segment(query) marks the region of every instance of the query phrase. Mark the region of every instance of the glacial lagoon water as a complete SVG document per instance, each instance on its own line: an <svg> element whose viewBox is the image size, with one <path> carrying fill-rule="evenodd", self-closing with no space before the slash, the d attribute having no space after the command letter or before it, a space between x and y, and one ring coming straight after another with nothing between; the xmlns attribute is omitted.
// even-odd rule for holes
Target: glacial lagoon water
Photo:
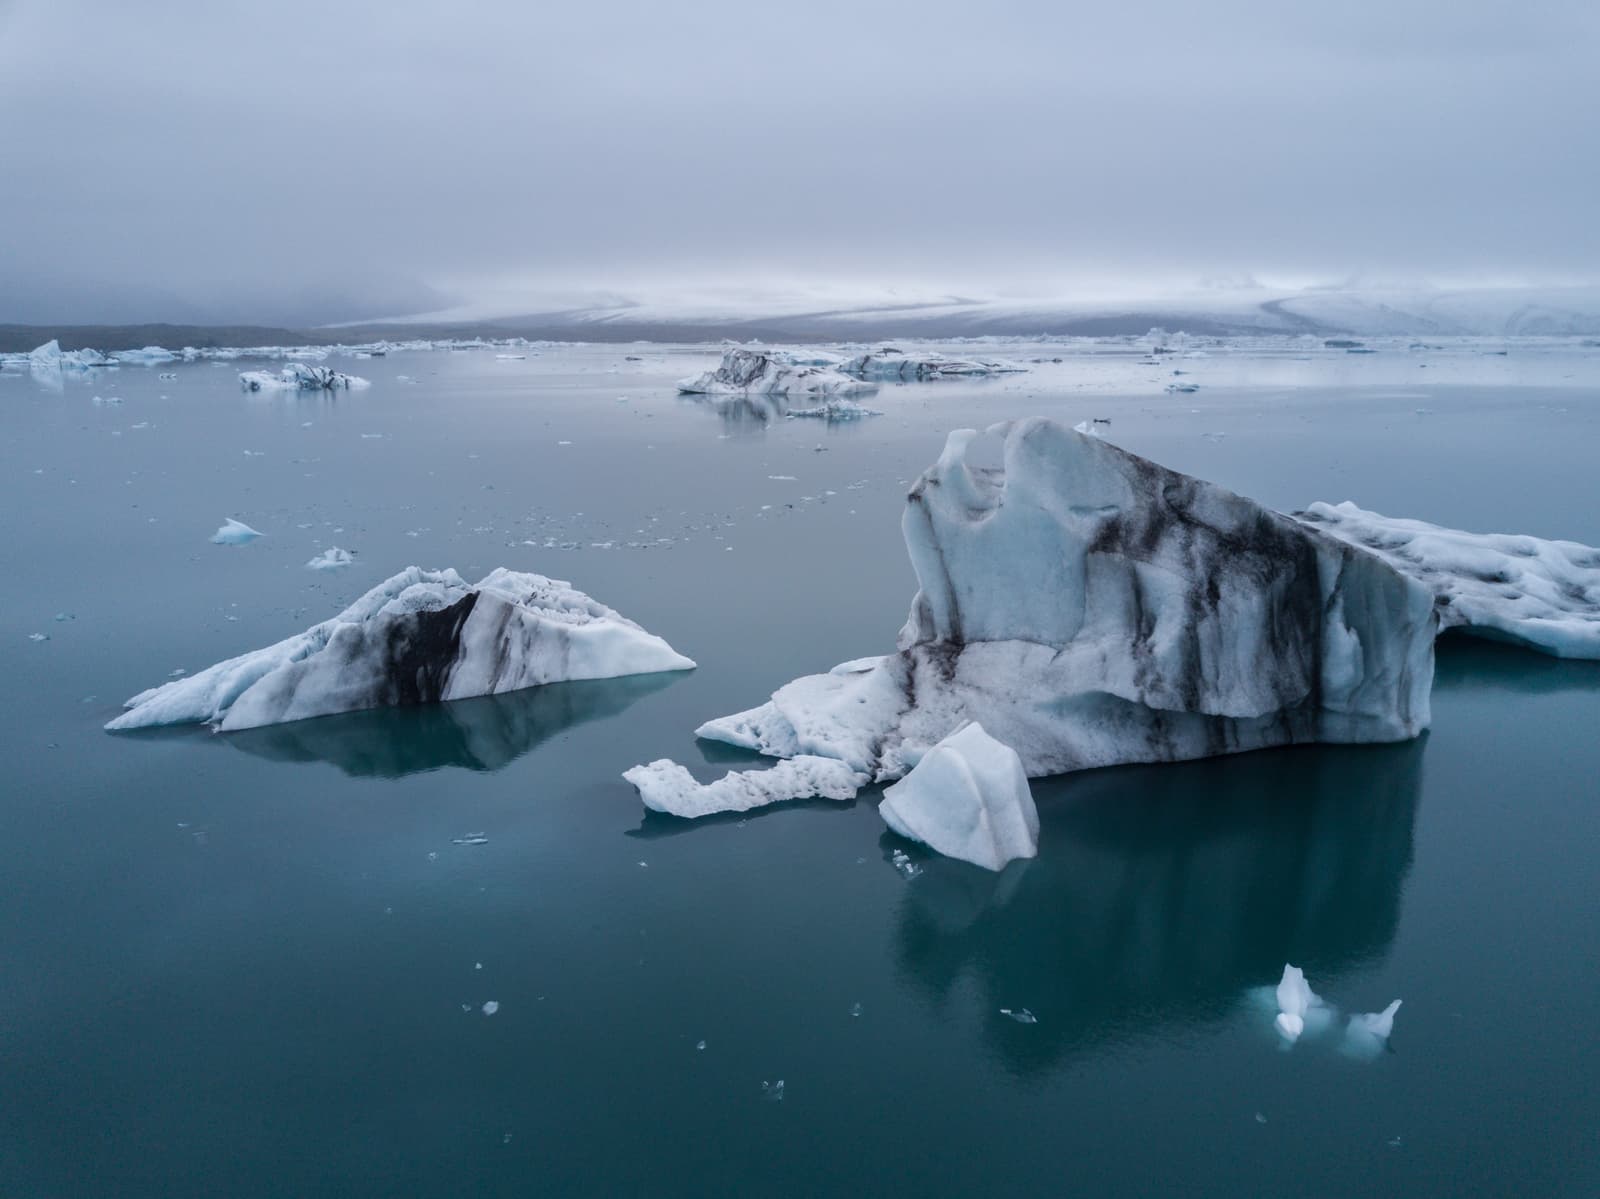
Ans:
<svg viewBox="0 0 1600 1199"><path fill-rule="evenodd" d="M373 380L365 392L242 395L233 364L186 363L65 377L0 374L0 627L7 782L0 820L0 1186L5 1196L906 1195L1592 1195L1600 1191L1600 933L1600 668L1467 641L1441 645L1432 733L1408 746L1299 749L1038 781L1042 854L997 876L914 852L915 878L897 870L872 795L692 824L645 815L621 771L669 755L707 778L751 758L692 739L699 721L757 703L787 679L891 647L915 586L897 528L903 492L953 429L1027 414L1108 419L1118 444L1281 508L1348 499L1387 514L1600 543L1600 349L1573 344L1408 346L1363 356L1292 346L1221 346L1149 366L1128 346L995 346L1031 371L997 379L884 387L857 425L785 419L762 404L677 397L671 382L715 363L711 347L549 347L512 361L483 350L326 361ZM221 738L197 729L112 737L100 727L133 692L304 628L411 562L478 577L499 564L569 579L698 660L694 673L561 687L410 711L360 713ZM1329 1037L1284 1049L1253 995L1289 961L1346 1013L1405 999L1388 1053L1354 1061ZM303 564L333 544L357 551L350 569L317 574ZM209 544L226 516L266 534L245 547ZM1165 394L1174 368L1201 384L1194 394Z"/></svg>

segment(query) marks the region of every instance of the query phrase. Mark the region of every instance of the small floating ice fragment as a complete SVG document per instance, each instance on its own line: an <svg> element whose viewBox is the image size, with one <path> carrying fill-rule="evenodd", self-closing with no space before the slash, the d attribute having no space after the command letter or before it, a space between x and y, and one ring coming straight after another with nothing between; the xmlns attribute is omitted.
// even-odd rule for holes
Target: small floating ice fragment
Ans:
<svg viewBox="0 0 1600 1199"><path fill-rule="evenodd" d="M242 545L265 535L243 523L228 517L213 535L210 541L220 545Z"/></svg>
<svg viewBox="0 0 1600 1199"><path fill-rule="evenodd" d="M499 1002L491 1000L484 1003L481 1008L482 1012L486 1017L495 1014L499 1009Z"/></svg>
<svg viewBox="0 0 1600 1199"><path fill-rule="evenodd" d="M326 571L339 569L351 565L354 560L354 553L338 547L331 547L322 553L314 557L306 563L306 568L317 571Z"/></svg>
<svg viewBox="0 0 1600 1199"><path fill-rule="evenodd" d="M1013 1009L1009 1008L1001 1008L1000 1013L1015 1022L1026 1025L1032 1025L1037 1023L1037 1017L1026 1008Z"/></svg>
<svg viewBox="0 0 1600 1199"><path fill-rule="evenodd" d="M1377 1058L1387 1047L1388 1039L1392 1032L1395 1015L1402 1004L1402 1000L1396 999L1380 1012L1352 1015L1347 1025L1343 1049L1350 1056L1366 1059Z"/></svg>

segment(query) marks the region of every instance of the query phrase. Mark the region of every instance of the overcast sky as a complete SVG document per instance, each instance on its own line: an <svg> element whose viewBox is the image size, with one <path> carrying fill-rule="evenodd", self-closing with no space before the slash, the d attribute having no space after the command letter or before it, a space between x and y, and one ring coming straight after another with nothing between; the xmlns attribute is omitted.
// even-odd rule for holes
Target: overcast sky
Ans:
<svg viewBox="0 0 1600 1199"><path fill-rule="evenodd" d="M979 294L1062 294L1113 286L1164 286L1208 277L1591 281L1600 276L1600 4L1593 0L1209 0L1135 0L1089 6L1056 0L814 0L790 6L723 0L450 1L0 0L0 320L319 320L431 307L519 290L554 303L592 293L669 295L679 287Z"/></svg>

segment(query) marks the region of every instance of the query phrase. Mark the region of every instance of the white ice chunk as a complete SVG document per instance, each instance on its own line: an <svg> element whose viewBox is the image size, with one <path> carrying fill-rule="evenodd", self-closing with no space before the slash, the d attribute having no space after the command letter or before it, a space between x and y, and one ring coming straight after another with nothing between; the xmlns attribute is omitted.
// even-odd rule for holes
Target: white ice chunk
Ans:
<svg viewBox="0 0 1600 1199"><path fill-rule="evenodd" d="M499 569L470 587L452 570L428 571L412 566L377 585L335 617L276 644L215 665L194 675L136 695L124 704L128 710L105 727L113 730L186 723L212 723L225 732L340 712L498 694L547 683L689 669L695 664L631 621L560 580Z"/></svg>
<svg viewBox="0 0 1600 1199"><path fill-rule="evenodd" d="M776 395L801 394L843 396L873 392L877 387L827 366L802 364L786 352L733 348L726 351L717 369L677 383L678 391L687 394L727 395Z"/></svg>
<svg viewBox="0 0 1600 1199"><path fill-rule="evenodd" d="M1299 1039L1306 1029L1308 1018L1325 1007L1320 999L1310 988L1301 969L1287 963L1276 991L1276 996L1279 1012L1275 1019L1275 1025L1280 1033L1291 1043Z"/></svg>
<svg viewBox="0 0 1600 1199"><path fill-rule="evenodd" d="M242 545L265 535L245 524L232 518L227 518L222 526L218 528L211 538L212 543L222 545Z"/></svg>
<svg viewBox="0 0 1600 1199"><path fill-rule="evenodd" d="M870 779L837 760L803 755L781 762L768 770L730 771L714 783L700 784L686 768L665 758L627 770L622 777L637 788L642 800L648 809L687 818L695 818L716 813L745 811L783 801L810 798L850 800Z"/></svg>
<svg viewBox="0 0 1600 1199"><path fill-rule="evenodd" d="M944 854L997 872L1012 860L1037 856L1039 821L1023 765L1015 750L991 738L976 721L966 724L932 748L909 774L886 790L878 812L893 831Z"/></svg>
<svg viewBox="0 0 1600 1199"><path fill-rule="evenodd" d="M1343 1049L1350 1056L1362 1058L1378 1057L1385 1049L1393 1028L1394 1018L1403 1001L1396 999L1380 1012L1353 1015L1348 1022Z"/></svg>
<svg viewBox="0 0 1600 1199"><path fill-rule="evenodd" d="M338 547L331 547L322 553L314 557L306 563L306 568L317 571L327 571L336 570L351 565L354 561L354 553Z"/></svg>
<svg viewBox="0 0 1600 1199"><path fill-rule="evenodd" d="M1517 535L1469 533L1414 520L1385 517L1347 502L1336 505L1316 503L1295 516L1322 531L1378 555L1400 572L1415 578L1433 592L1442 628L1514 643L1563 658L1600 659L1600 549L1577 543Z"/></svg>

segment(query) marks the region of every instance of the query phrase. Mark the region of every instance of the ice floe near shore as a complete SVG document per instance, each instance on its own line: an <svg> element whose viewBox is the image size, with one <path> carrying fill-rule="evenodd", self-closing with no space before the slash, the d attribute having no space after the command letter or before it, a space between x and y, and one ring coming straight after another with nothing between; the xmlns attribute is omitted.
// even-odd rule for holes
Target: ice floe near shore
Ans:
<svg viewBox="0 0 1600 1199"><path fill-rule="evenodd" d="M901 778L948 734L972 719L1017 752L1029 777L1124 763L1174 761L1299 742L1393 742L1416 736L1428 723L1436 623L1429 591L1375 557L1211 484L1171 471L1048 420L1034 419L994 426L988 433L1002 442L1002 468L969 460L981 436L971 429L951 433L942 457L911 490L902 525L920 586L895 654L851 663L789 683L763 706L703 724L697 734L779 757L806 754L836 758L882 782Z"/></svg>
<svg viewBox="0 0 1600 1199"><path fill-rule="evenodd" d="M499 569L470 586L453 570L431 571L411 566L368 591L336 617L268 647L217 664L194 675L140 693L127 701L125 712L105 726L111 730L206 722L222 731L251 728L341 712L496 694L546 683L688 669L695 665L658 637L562 581Z"/></svg>
<svg viewBox="0 0 1600 1199"><path fill-rule="evenodd" d="M991 375L1024 372L1028 368L992 359L965 359L930 353L910 354L888 347L879 351L856 356L843 362L839 368L844 373L874 380L922 381L950 377Z"/></svg>
<svg viewBox="0 0 1600 1199"><path fill-rule="evenodd" d="M725 351L722 362L713 370L677 383L680 394L743 395L797 394L843 396L872 393L876 386L844 373L831 366L802 362L784 351L731 348Z"/></svg>
<svg viewBox="0 0 1600 1199"><path fill-rule="evenodd" d="M906 777L886 789L878 811L893 832L926 845L945 856L957 858L997 872L1012 860L1037 856L1039 821L1025 772L1016 751L987 735L980 724L972 721L932 748Z"/></svg>
<svg viewBox="0 0 1600 1199"><path fill-rule="evenodd" d="M1402 573L1414 577L1433 592L1442 629L1454 629L1486 638L1507 641L1563 658L1600 659L1600 549L1571 542L1516 535L1468 533L1415 520L1388 518L1348 502L1335 505L1317 502L1295 516L1319 530L1376 554Z"/></svg>
<svg viewBox="0 0 1600 1199"><path fill-rule="evenodd" d="M276 373L265 371L248 371L239 373L239 381L244 390L255 392L268 391L310 391L366 388L371 385L367 379L321 366L311 366L301 363L292 363Z"/></svg>
<svg viewBox="0 0 1600 1199"><path fill-rule="evenodd" d="M721 813L745 811L783 801L810 798L849 800L870 780L836 759L800 755L768 769L730 771L714 783L700 784L687 769L665 758L629 770L622 776L636 787L646 807L654 811L689 818Z"/></svg>

